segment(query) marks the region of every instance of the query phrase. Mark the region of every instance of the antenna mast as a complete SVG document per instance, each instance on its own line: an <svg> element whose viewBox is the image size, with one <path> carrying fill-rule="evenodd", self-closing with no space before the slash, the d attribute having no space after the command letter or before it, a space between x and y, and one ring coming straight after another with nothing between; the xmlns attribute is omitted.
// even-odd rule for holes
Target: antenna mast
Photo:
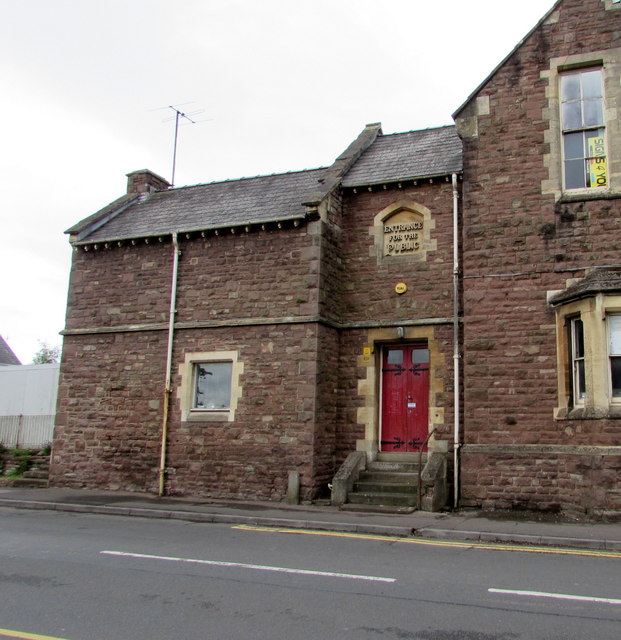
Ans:
<svg viewBox="0 0 621 640"><path fill-rule="evenodd" d="M171 187L174 187L175 180L177 148L178 140L178 135L180 120L185 119L191 124L196 124L207 120L204 119L200 120L196 120L191 117L204 112L204 109L199 109L192 112L183 112L173 105L169 105L151 109L151 111L170 109L174 111L175 115L163 120L165 122L172 120L174 117L175 123L173 153L172 166ZM190 103L182 103L177 106L182 106L185 104L192 104Z"/></svg>
<svg viewBox="0 0 621 640"><path fill-rule="evenodd" d="M173 155L172 170L171 183L171 187L174 187L175 181L176 160L177 148L178 137L179 119L184 118L194 125L197 122L188 116L193 114L187 114L179 110L175 107L170 104L168 108L172 109L175 113L175 127L174 136Z"/></svg>

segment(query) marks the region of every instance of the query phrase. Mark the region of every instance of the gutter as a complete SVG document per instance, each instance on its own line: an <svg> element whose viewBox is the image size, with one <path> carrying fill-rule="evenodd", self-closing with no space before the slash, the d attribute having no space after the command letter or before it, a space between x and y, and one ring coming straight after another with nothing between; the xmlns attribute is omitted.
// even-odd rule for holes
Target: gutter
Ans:
<svg viewBox="0 0 621 640"><path fill-rule="evenodd" d="M166 371L161 438L161 450L159 472L159 496L163 496L165 492L167 449L168 427L169 409L171 390L172 357L174 338L174 331L176 311L176 305L179 253L177 232L172 232L173 254L173 260L168 335L167 354Z"/></svg>
<svg viewBox="0 0 621 640"><path fill-rule="evenodd" d="M238 222L193 228L175 232L188 238L198 234L204 237L208 234L218 235L225 230L232 234L241 229L247 233L269 225L282 225L292 223L295 228L313 219L312 215L306 213L277 218L269 218L252 221L248 220ZM82 240L78 239L71 244L84 248L91 246L96 247L109 248L114 245L121 246L125 243L137 244L138 242L161 241L172 232L166 230L157 233L153 232L130 236L122 236L99 239Z"/></svg>

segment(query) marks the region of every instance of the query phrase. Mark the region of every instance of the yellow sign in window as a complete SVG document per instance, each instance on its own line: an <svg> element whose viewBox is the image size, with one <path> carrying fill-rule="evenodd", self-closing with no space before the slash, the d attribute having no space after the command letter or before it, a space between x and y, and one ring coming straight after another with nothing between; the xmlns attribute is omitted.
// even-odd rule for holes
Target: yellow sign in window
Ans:
<svg viewBox="0 0 621 640"><path fill-rule="evenodd" d="M590 182L590 187L603 187L607 186L607 167L605 151L605 141L603 137L593 137L588 139L589 166Z"/></svg>

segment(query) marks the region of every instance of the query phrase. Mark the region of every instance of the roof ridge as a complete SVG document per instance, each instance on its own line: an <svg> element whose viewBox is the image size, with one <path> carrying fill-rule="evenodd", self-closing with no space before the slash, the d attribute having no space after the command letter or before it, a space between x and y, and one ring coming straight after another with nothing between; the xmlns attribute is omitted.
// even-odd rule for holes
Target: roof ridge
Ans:
<svg viewBox="0 0 621 640"><path fill-rule="evenodd" d="M383 138L394 136L404 135L412 133L417 133L431 131L436 131L442 129L455 129L457 125L453 124L448 124L435 127L428 127L420 129L414 129L407 131L388 133L390 134L383 134L380 136L378 136L378 139Z"/></svg>
<svg viewBox="0 0 621 640"><path fill-rule="evenodd" d="M237 178L229 178L222 180L216 180L209 182L197 183L195 184L179 186L159 191L159 193L165 193L185 189L189 189L221 184L229 184L231 183L257 179L308 173L325 170L329 168L329 167L324 166L319 167L297 170L281 172L276 172L268 174L260 174L252 176L244 176Z"/></svg>

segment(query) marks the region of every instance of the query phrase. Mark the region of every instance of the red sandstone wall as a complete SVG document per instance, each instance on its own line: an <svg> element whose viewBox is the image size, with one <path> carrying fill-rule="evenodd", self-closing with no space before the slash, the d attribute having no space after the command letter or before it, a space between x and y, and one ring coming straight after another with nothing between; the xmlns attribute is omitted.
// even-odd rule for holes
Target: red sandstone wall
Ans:
<svg viewBox="0 0 621 640"><path fill-rule="evenodd" d="M142 490L155 486L159 461L159 441L166 355L166 332L154 332L106 334L94 336L67 336L64 340L55 434L50 473L52 483L78 487L84 486Z"/></svg>
<svg viewBox="0 0 621 640"><path fill-rule="evenodd" d="M569 516L580 517L586 515L596 517L617 516L621 510L621 491L618 484L618 479L621 473L621 456L575 455L524 452L520 455L513 452L489 454L475 453L467 455L467 463L462 474L462 481L468 489L467 496L463 502L464 506L473 505L491 509L524 509L562 512Z"/></svg>
<svg viewBox="0 0 621 640"><path fill-rule="evenodd" d="M464 305L465 443L500 444L618 445L621 430L618 420L553 420L553 409L558 404L554 315L546 303L546 291L564 289L566 279L585 275L576 268L620 263L618 250L621 233L621 205L618 199L555 204L553 195L542 195L541 181L549 176L543 157L552 151L543 134L549 126L547 115L546 80L539 75L550 66L549 58L620 46L621 11L606 11L600 1L566 0L559 6L558 20L540 27L477 94L489 97L490 114L477 117L478 136L464 139L464 228L463 235ZM463 490L464 502L489 506L524 505L546 508L551 505L589 510L592 501L584 501L584 491L595 493L597 478L593 473L574 477L572 469L583 461L567 458L557 461L558 456L542 454L538 460L513 460L508 456L464 456ZM598 501L604 510L610 499ZM583 480L587 489L578 488Z"/></svg>
<svg viewBox="0 0 621 640"><path fill-rule="evenodd" d="M313 493L316 485L313 464L315 429L317 334L317 326L300 324L178 331L176 341L174 361L181 362L186 352L237 349L245 368L240 380L242 393L233 422L180 422L180 400L174 399L169 430L169 466L175 470L169 477L171 493L223 497L249 497L279 500L286 494L288 471L299 471L302 496L308 499ZM172 382L174 390L180 385L180 378L176 370Z"/></svg>
<svg viewBox="0 0 621 640"><path fill-rule="evenodd" d="M564 289L566 279L585 275L573 268L620 263L618 249L621 232L620 201L598 200L555 205L553 197L541 195L541 179L548 176L543 157L550 150L543 137L549 123L543 119L546 81L540 79L540 71L549 67L549 57L573 54L579 46L580 51L598 50L615 44L609 33L614 22L619 23L621 12L604 11L602 3L566 0L561 6L560 21L542 26L504 65L479 94L490 96L490 116L478 117L479 138L464 141L465 169L463 257L464 278L466 443L517 443L616 444L617 426L571 423L574 433L569 437L566 424L551 419L557 402L554 313L546 303L546 291Z"/></svg>
<svg viewBox="0 0 621 640"><path fill-rule="evenodd" d="M319 242L311 222L311 229L288 229L206 239L181 240L178 283L177 322L189 327L196 323L225 320L233 325L227 328L179 328L176 332L173 365L173 389L169 428L168 490L178 493L281 499L286 491L288 470L300 471L302 496L309 498L333 471L334 364L339 341L310 323L236 327L236 320L287 317L318 312ZM120 489L156 490L159 459L172 259L171 242L74 252L66 329L94 331L85 335L66 335L59 396L56 438L51 474L52 483L76 486L96 486ZM236 349L245 368L240 382L244 391L233 423L182 423L175 391L180 383L178 369L187 352L211 351ZM140 331L100 333L129 325L144 325ZM318 349L326 355L318 366Z"/></svg>
<svg viewBox="0 0 621 640"><path fill-rule="evenodd" d="M394 319L416 319L452 316L452 281L453 261L452 244L453 222L452 184L443 182L415 187L411 186L400 189L393 187L384 190L381 186L355 195L350 191L345 195L342 228L343 293L342 308L342 319L352 321ZM415 262L403 258L391 259L387 257L378 264L373 236L369 235L369 228L373 226L374 217L388 206L403 199L411 200L428 208L435 223L435 229L431 231L431 238L437 240L437 250L428 252L426 261ZM400 297L394 290L395 285L403 281L409 286L408 292Z"/></svg>

